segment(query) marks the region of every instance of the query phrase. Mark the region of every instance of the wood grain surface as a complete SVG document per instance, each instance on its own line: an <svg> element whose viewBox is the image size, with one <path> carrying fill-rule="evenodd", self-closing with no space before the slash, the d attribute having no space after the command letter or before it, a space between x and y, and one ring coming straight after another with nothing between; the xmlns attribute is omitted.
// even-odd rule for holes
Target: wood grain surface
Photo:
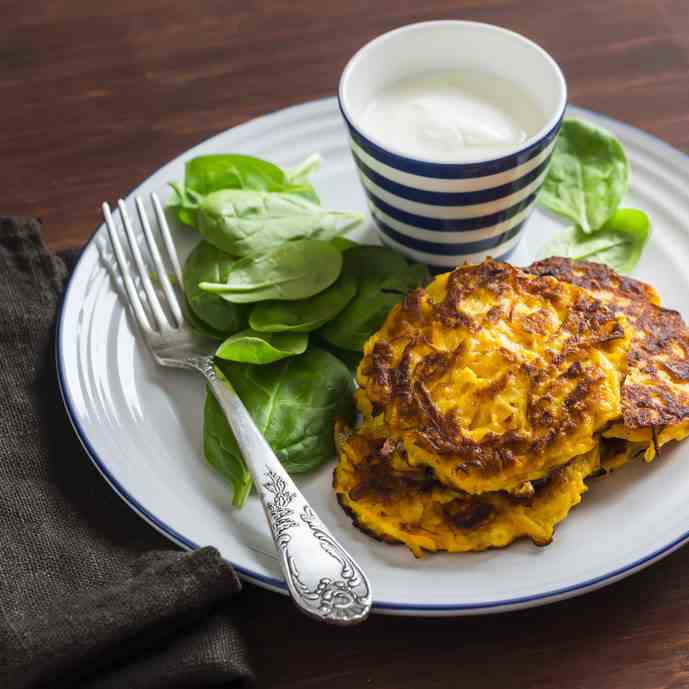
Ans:
<svg viewBox="0 0 689 689"><path fill-rule="evenodd" d="M49 243L57 249L81 245L99 224L99 203L118 197L183 150L220 131L277 108L334 94L341 69L354 51L375 35L403 24L431 18L464 18L500 24L529 36L553 54L566 72L572 102L632 123L689 152L689 0L339 0L206 1L122 0L98 3L93 0L0 0L0 212L41 216ZM299 615L286 598L247 585L238 614L253 653L261 688L424 689L451 687L643 689L689 686L689 547L643 572L604 590L574 600L524 612L462 619L422 620L376 616L359 629L327 629Z"/></svg>

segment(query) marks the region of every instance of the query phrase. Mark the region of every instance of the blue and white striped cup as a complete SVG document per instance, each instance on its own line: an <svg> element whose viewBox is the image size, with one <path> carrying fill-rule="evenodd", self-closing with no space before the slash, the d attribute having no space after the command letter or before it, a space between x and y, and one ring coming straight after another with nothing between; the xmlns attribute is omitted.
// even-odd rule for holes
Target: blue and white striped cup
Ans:
<svg viewBox="0 0 689 689"><path fill-rule="evenodd" d="M433 21L406 26L378 37L359 50L346 66L341 78L338 93L340 108L349 130L352 152L382 242L416 260L438 268L452 268L465 262L479 262L488 256L505 260L517 246L543 180L565 109L567 94L565 80L557 64L542 48L518 34L492 25L461 21ZM413 158L382 144L359 125L364 108L384 86L410 76L441 70L488 72L514 83L530 94L543 114L543 122L537 133L507 155L467 162L442 162Z"/></svg>

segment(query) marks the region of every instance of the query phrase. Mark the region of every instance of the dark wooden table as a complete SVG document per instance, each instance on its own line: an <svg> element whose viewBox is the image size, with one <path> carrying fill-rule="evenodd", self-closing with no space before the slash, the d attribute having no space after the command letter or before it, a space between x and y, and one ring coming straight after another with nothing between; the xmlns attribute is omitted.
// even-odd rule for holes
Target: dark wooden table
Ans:
<svg viewBox="0 0 689 689"><path fill-rule="evenodd" d="M500 24L529 36L552 53L565 70L573 103L626 120L689 152L689 0L376 0L305 0L173 2L162 0L36 0L0 0L0 212L42 216L48 241L57 249L81 245L99 224L99 202L117 197L183 150L213 134L271 110L334 93L340 71L353 52L375 35L400 25L430 18L465 18ZM689 547L647 570L604 590L574 600L524 612L464 619L422 620L376 616L359 629L327 629L300 616L286 598L248 586L240 602L241 625L250 644L262 687L422 689L453 687L642 689L689 686Z"/></svg>

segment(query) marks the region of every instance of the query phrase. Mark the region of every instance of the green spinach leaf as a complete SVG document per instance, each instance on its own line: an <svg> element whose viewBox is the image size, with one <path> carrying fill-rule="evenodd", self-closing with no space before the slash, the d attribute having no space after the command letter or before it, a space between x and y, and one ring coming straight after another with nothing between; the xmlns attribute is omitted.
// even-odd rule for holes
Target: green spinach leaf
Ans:
<svg viewBox="0 0 689 689"><path fill-rule="evenodd" d="M309 181L310 176L320 168L321 158L317 152L309 156L300 164L292 168L285 169L285 176L288 183L292 185L305 185L313 189ZM319 200L314 191L314 196L313 200L318 203Z"/></svg>
<svg viewBox="0 0 689 689"><path fill-rule="evenodd" d="M284 171L273 163L250 156L237 154L213 154L196 157L187 162L185 169L185 186L203 195L222 189L247 189L271 191L282 190L286 183Z"/></svg>
<svg viewBox="0 0 689 689"><path fill-rule="evenodd" d="M607 264L619 272L624 273L631 272L638 262L642 251L651 234L651 223L646 213L637 209L620 209L611 217L599 231L587 235L577 227L571 227L559 233L540 250L539 259L555 256L562 256L577 260L588 260Z"/></svg>
<svg viewBox="0 0 689 689"><path fill-rule="evenodd" d="M430 275L427 268L419 264L410 264L396 251L383 247L362 245L348 250L344 254L344 263L343 272L352 273L357 277L357 294L347 307L319 331L320 335L332 345L345 350L361 351L365 342L382 324L391 308L402 301L407 292L430 281Z"/></svg>
<svg viewBox="0 0 689 689"><path fill-rule="evenodd" d="M197 218L197 228L207 241L233 256L242 256L269 251L287 241L306 238L329 240L350 230L361 222L361 216L355 213L327 211L311 201L293 194L237 189L226 189L204 196L199 206Z"/></svg>
<svg viewBox="0 0 689 689"><path fill-rule="evenodd" d="M343 252L349 249L360 245L356 242L343 236L336 236L331 240L331 244L336 247L339 251Z"/></svg>
<svg viewBox="0 0 689 689"><path fill-rule="evenodd" d="M601 228L616 211L628 187L630 168L622 145L614 135L603 128L575 119L568 119L563 122L542 189L539 195L539 202L546 208L575 222L583 232L588 234Z"/></svg>
<svg viewBox="0 0 689 689"><path fill-rule="evenodd" d="M311 339L315 339L317 346L331 353L347 366L353 376L355 376L358 367L363 357L363 352L359 351L349 350L340 348L333 345L320 335L320 333L314 333Z"/></svg>
<svg viewBox="0 0 689 689"><path fill-rule="evenodd" d="M255 366L218 360L217 367L237 392L260 430L289 473L298 473L311 470L332 459L335 453L333 427L336 417L350 422L354 415L353 393L355 384L346 366L330 353L317 348L311 348L303 354L263 366ZM249 492L246 480L247 471L239 449L231 431L214 397L208 392L204 422L204 443L206 458L234 487L234 504L241 507Z"/></svg>
<svg viewBox="0 0 689 689"><path fill-rule="evenodd" d="M257 303L251 312L249 320L250 325L254 330L262 332L285 332L306 333L317 329L329 321L342 311L355 295L357 288L357 278L351 271L342 271L339 277L332 285L321 292L307 299L295 301L266 301Z"/></svg>
<svg viewBox="0 0 689 689"><path fill-rule="evenodd" d="M252 364L267 364L288 357L304 353L308 344L308 335L304 333L261 333L251 329L247 329L233 335L226 339L217 349L215 356L221 359Z"/></svg>
<svg viewBox="0 0 689 689"><path fill-rule="evenodd" d="M205 460L232 486L233 496L233 504L237 507L241 507L245 502L252 488L252 481L251 476L238 448L236 442L223 413L222 409L209 389L206 394L204 409L203 438L203 445Z"/></svg>
<svg viewBox="0 0 689 689"><path fill-rule="evenodd" d="M247 326L249 307L231 303L216 295L200 289L199 284L206 282L222 282L227 280L235 260L207 242L201 241L193 250L185 262L183 273L184 292L191 312L213 332L219 334L221 339Z"/></svg>
<svg viewBox="0 0 689 689"><path fill-rule="evenodd" d="M203 197L199 194L179 183L173 182L169 184L173 190L170 198L167 203L165 211L175 214L182 224L190 226L194 225L199 205Z"/></svg>
<svg viewBox="0 0 689 689"><path fill-rule="evenodd" d="M190 307L188 301L185 296L183 309L186 320L193 331L199 335L222 342L227 337L227 333L221 332L213 328L198 317Z"/></svg>
<svg viewBox="0 0 689 689"><path fill-rule="evenodd" d="M235 303L251 303L270 299L279 300L295 300L308 298L324 290L336 281L342 269L342 254L328 242L313 240L300 240L285 243L265 254L246 257L234 263L224 282L203 282L198 286L204 291L219 295L228 301Z"/></svg>
<svg viewBox="0 0 689 689"><path fill-rule="evenodd" d="M259 191L290 193L301 196L315 203L319 203L318 196L308 178L320 165L320 156L315 153L294 169L284 171L273 163L247 155L235 154L213 154L193 158L186 163L184 184L171 183L173 194L167 206L175 209L181 222L188 225L196 225L196 212L204 195L224 189L243 189Z"/></svg>

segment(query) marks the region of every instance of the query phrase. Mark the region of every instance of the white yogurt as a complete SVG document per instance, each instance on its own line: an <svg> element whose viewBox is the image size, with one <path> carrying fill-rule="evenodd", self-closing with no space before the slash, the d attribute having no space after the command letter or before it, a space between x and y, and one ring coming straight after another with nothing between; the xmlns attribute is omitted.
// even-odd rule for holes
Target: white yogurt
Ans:
<svg viewBox="0 0 689 689"><path fill-rule="evenodd" d="M516 149L544 125L545 116L531 96L514 83L486 73L461 73L448 71L420 75L391 84L376 94L363 111L362 128L383 145L413 157L435 161L465 161L487 159L502 156Z"/></svg>

